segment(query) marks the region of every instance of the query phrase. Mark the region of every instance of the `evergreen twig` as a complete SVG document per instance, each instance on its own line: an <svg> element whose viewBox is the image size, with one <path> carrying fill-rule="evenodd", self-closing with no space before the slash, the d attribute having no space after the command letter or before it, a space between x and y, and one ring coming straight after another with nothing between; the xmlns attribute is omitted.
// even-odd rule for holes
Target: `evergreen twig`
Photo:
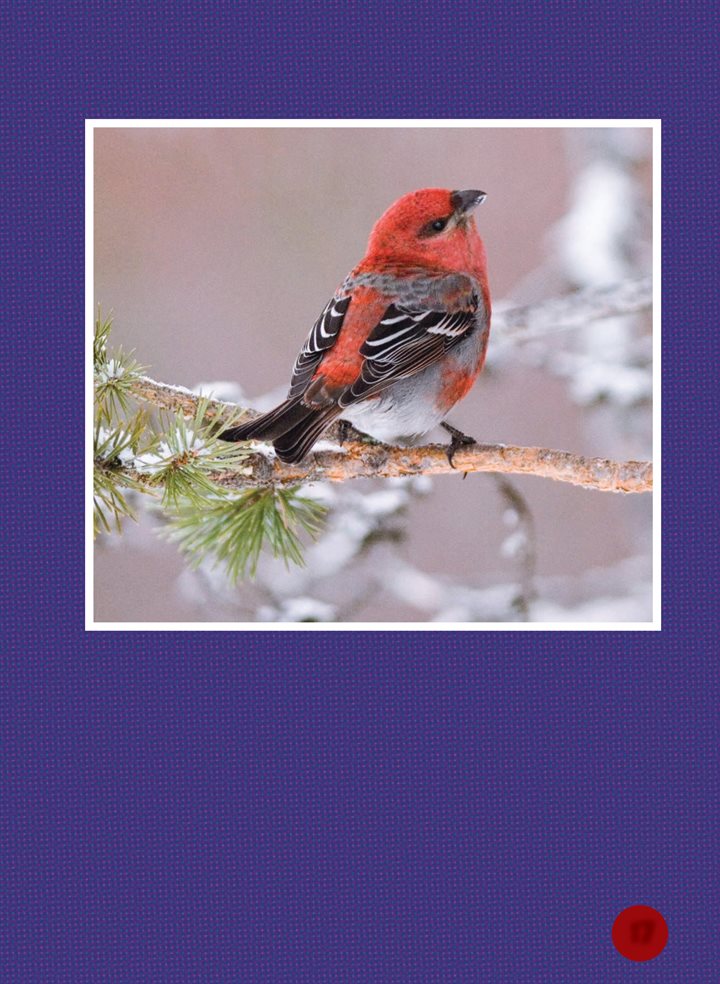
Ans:
<svg viewBox="0 0 720 984"><path fill-rule="evenodd" d="M230 577L254 576L261 552L266 549L287 563L303 564L300 532L315 536L320 529L323 507L300 496L296 489L253 489L237 494L221 483L230 474L250 477L252 454L246 445L220 441L209 399L192 396L191 415L184 406L169 414L162 407L156 431L144 412L132 409L145 376L131 353L108 350L111 319L97 316L93 349L95 392L94 461L94 534L121 529L124 518L136 519L127 492L140 492L158 497L169 523L168 534L195 563L210 554L225 564ZM241 409L224 406L223 419L231 425L244 415Z"/></svg>

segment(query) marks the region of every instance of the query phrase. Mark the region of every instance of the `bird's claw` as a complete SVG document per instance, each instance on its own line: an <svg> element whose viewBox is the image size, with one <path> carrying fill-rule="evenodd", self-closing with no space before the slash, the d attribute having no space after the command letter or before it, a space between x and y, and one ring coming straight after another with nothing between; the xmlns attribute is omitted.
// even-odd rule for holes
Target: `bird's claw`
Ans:
<svg viewBox="0 0 720 984"><path fill-rule="evenodd" d="M475 439L465 434L458 429L443 421L441 425L451 436L451 442L446 448L446 454L451 468L455 468L453 460L455 455L461 448L470 446L477 443ZM468 472L464 472L463 479L467 477Z"/></svg>

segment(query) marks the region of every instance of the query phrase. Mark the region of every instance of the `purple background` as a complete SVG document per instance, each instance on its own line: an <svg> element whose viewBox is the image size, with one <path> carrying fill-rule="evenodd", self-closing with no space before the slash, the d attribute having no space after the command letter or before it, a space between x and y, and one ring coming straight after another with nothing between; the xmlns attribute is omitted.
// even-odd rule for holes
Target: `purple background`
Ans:
<svg viewBox="0 0 720 984"><path fill-rule="evenodd" d="M504 982L711 981L720 965L718 886L717 647L712 640L717 608L717 412L713 397L718 291L712 269L718 212L711 124L718 77L708 58L716 36L710 4L636 4L630 12L602 5L436 6L426 3L324 5L49 4L3 7L2 152L12 165L12 182L2 184L2 274L5 455L1 513L4 553L0 837L3 851L0 980L11 982ZM83 630L83 119L87 116L335 116L440 117L662 117L664 122L664 629L662 634L85 634ZM665 914L671 938L664 953L645 967L623 960L609 942L614 915L634 902L652 905Z"/></svg>

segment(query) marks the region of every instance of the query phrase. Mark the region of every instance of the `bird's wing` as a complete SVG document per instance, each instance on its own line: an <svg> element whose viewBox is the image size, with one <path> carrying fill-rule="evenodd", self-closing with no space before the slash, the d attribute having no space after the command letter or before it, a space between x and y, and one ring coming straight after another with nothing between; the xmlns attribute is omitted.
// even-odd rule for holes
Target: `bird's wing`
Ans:
<svg viewBox="0 0 720 984"><path fill-rule="evenodd" d="M363 359L361 371L357 378L338 398L338 404L343 407L378 393L397 380L411 376L437 361L475 329L477 324L478 296L473 290L463 297L455 299L451 309L440 310L415 304L411 307L393 302L359 349Z"/></svg>
<svg viewBox="0 0 720 984"><path fill-rule="evenodd" d="M288 398L298 397L305 391L323 357L335 342L351 300L351 295L341 297L334 296L328 303L312 328L294 364Z"/></svg>
<svg viewBox="0 0 720 984"><path fill-rule="evenodd" d="M397 380L411 376L437 361L477 327L479 300L474 283L467 276L452 274L403 283L404 297L393 299L368 285L356 289L357 296L348 315L354 293L336 294L328 303L313 327L295 362L288 399L302 398L308 405L346 407L355 402L377 394Z"/></svg>

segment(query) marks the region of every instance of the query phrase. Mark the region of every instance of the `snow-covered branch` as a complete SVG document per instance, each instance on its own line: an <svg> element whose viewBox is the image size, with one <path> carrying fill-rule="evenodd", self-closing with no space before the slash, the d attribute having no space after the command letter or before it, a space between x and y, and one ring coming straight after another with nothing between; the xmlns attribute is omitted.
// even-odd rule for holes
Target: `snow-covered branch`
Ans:
<svg viewBox="0 0 720 984"><path fill-rule="evenodd" d="M589 287L561 297L545 300L531 305L507 307L497 304L493 313L493 333L505 338L511 337L523 340L534 339L554 332L584 327L591 321L649 311L652 306L652 284L649 277L633 280L628 280L609 286Z"/></svg>

